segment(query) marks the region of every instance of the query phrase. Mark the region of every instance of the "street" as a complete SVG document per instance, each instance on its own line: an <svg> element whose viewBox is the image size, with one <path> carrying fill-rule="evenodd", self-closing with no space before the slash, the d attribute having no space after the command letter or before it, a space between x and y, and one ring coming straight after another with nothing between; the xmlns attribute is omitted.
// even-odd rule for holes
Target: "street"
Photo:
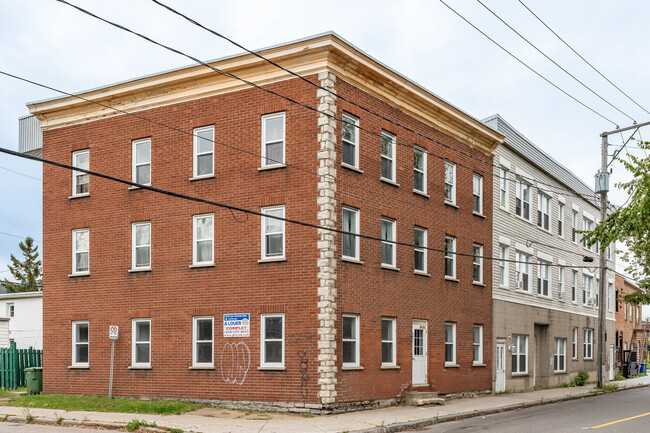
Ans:
<svg viewBox="0 0 650 433"><path fill-rule="evenodd" d="M619 432L632 433L650 431L650 406L648 402L650 397L650 388L646 388L614 393L601 396L571 401L474 418L466 420L435 425L421 430L428 433L441 432L483 432L516 433L525 432L529 433L542 432L576 432L588 429L606 433Z"/></svg>

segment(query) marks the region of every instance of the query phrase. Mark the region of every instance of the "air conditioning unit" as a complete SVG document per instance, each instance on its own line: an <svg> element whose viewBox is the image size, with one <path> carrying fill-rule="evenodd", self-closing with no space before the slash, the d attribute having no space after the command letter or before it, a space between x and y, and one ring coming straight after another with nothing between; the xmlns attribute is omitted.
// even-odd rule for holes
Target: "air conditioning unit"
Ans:
<svg viewBox="0 0 650 433"><path fill-rule="evenodd" d="M516 283L516 289L522 290L524 289L523 282L522 280L518 280Z"/></svg>
<svg viewBox="0 0 650 433"><path fill-rule="evenodd" d="M595 297L592 297L588 299L587 305L592 307L595 306L596 302L596 301Z"/></svg>

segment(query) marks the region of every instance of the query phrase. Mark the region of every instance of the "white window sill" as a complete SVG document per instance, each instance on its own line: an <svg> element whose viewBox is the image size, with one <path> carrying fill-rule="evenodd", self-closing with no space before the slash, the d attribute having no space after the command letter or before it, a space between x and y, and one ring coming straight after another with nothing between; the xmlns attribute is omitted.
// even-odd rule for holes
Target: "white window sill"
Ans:
<svg viewBox="0 0 650 433"><path fill-rule="evenodd" d="M191 366L187 369L192 370L215 370L215 367L213 366Z"/></svg>
<svg viewBox="0 0 650 433"><path fill-rule="evenodd" d="M195 176L191 178L187 179L192 182L193 181L216 178L215 177L214 173L209 175Z"/></svg>
<svg viewBox="0 0 650 433"><path fill-rule="evenodd" d="M72 199L76 199L80 198L89 197L90 195L90 193L86 193L82 194L77 194L67 197L72 200Z"/></svg>
<svg viewBox="0 0 650 433"><path fill-rule="evenodd" d="M459 209L459 207L456 203L448 201L444 201L444 203L447 207L448 206L455 208L455 209Z"/></svg>
<svg viewBox="0 0 650 433"><path fill-rule="evenodd" d="M213 267L216 265L213 263L201 263L199 264L193 264L188 267L191 268L202 268L209 267Z"/></svg>
<svg viewBox="0 0 650 433"><path fill-rule="evenodd" d="M359 259L347 257L342 256L344 257L341 257L341 261L346 262L358 264L363 265L364 263L364 262L359 260Z"/></svg>
<svg viewBox="0 0 650 433"><path fill-rule="evenodd" d="M431 277L431 275L423 271L414 270L414 274L417 275L425 277Z"/></svg>
<svg viewBox="0 0 650 433"><path fill-rule="evenodd" d="M550 229L548 230L538 225L537 228L543 232L548 233L546 234L551 234L552 236L552 231Z"/></svg>
<svg viewBox="0 0 650 433"><path fill-rule="evenodd" d="M480 282L473 281L472 284L475 286L482 287L486 287L486 285L484 283Z"/></svg>
<svg viewBox="0 0 650 433"><path fill-rule="evenodd" d="M401 367L398 365L382 365L381 368L383 370L399 370Z"/></svg>
<svg viewBox="0 0 650 433"><path fill-rule="evenodd" d="M499 206L499 208L500 210L505 212L509 214L510 214L510 211L505 207Z"/></svg>
<svg viewBox="0 0 650 433"><path fill-rule="evenodd" d="M475 216L485 219L487 217L484 214L473 211L472 214Z"/></svg>
<svg viewBox="0 0 650 433"><path fill-rule="evenodd" d="M425 192L414 189L413 188L413 193L424 197L428 199L430 199L430 196Z"/></svg>
<svg viewBox="0 0 650 433"><path fill-rule="evenodd" d="M382 177L380 177L380 181L391 185L397 187L401 186L393 180Z"/></svg>
<svg viewBox="0 0 650 433"><path fill-rule="evenodd" d="M78 277L90 276L90 272L78 272L80 273L74 273L67 276L71 278Z"/></svg>
<svg viewBox="0 0 650 433"><path fill-rule="evenodd" d="M271 258L265 258L258 260L258 263L268 263L279 262L283 262L287 261L287 258L285 257L275 257Z"/></svg>
<svg viewBox="0 0 650 433"><path fill-rule="evenodd" d="M560 371L554 371L554 374L559 375L561 375L566 374L566 370L562 370Z"/></svg>
<svg viewBox="0 0 650 433"><path fill-rule="evenodd" d="M473 363L472 366L475 367L487 367L487 365L483 363Z"/></svg>
<svg viewBox="0 0 650 433"><path fill-rule="evenodd" d="M395 271L399 271L400 269L395 266L386 264L383 264L382 262L381 267L383 269L385 269Z"/></svg>
<svg viewBox="0 0 650 433"><path fill-rule="evenodd" d="M524 372L516 373L512 372L514 373L511 373L512 377L522 377L529 376L528 372Z"/></svg>
<svg viewBox="0 0 650 433"><path fill-rule="evenodd" d="M460 365L455 363L449 363L445 362L444 367L447 368L460 368Z"/></svg>
<svg viewBox="0 0 650 433"><path fill-rule="evenodd" d="M354 365L347 366L343 365L341 369L343 371L357 371L364 370L364 367L359 365L360 366L352 366Z"/></svg>
<svg viewBox="0 0 650 433"><path fill-rule="evenodd" d="M258 171L264 171L278 169L285 168L287 167L286 164L282 163L283 164L277 164L260 167L259 166Z"/></svg>
<svg viewBox="0 0 650 433"><path fill-rule="evenodd" d="M148 272L151 272L153 268L149 267L143 267L141 268L133 268L128 270L129 273Z"/></svg>
<svg viewBox="0 0 650 433"><path fill-rule="evenodd" d="M530 295L532 294L530 290L518 289L516 289L515 292L517 293L521 293Z"/></svg>
<svg viewBox="0 0 650 433"><path fill-rule="evenodd" d="M537 294L535 295L538 297L548 299L552 299L552 296L551 295Z"/></svg>
<svg viewBox="0 0 650 433"><path fill-rule="evenodd" d="M341 165L342 167L358 173L360 174L364 174L364 171L358 168L351 165L345 163L341 163Z"/></svg>
<svg viewBox="0 0 650 433"><path fill-rule="evenodd" d="M150 365L146 366L144 365L140 366L136 366L132 365L127 368L130 370L151 370L152 368Z"/></svg>
<svg viewBox="0 0 650 433"><path fill-rule="evenodd" d="M88 364L84 364L86 365L74 365L68 366L68 369L74 369L87 370L90 368Z"/></svg>
<svg viewBox="0 0 650 433"><path fill-rule="evenodd" d="M260 366L259 365L258 370L263 371L285 371L287 367L283 366Z"/></svg>
<svg viewBox="0 0 650 433"><path fill-rule="evenodd" d="M427 387L430 385L427 383L415 383L411 385L411 387L416 388L422 388Z"/></svg>
<svg viewBox="0 0 650 433"><path fill-rule="evenodd" d="M143 189L139 186L135 186L133 185L126 188L129 190L138 190ZM147 183L149 184L142 184L142 186L151 186L151 183Z"/></svg>
<svg viewBox="0 0 650 433"><path fill-rule="evenodd" d="M444 276L444 280L455 282L460 282L460 280L454 277L448 276Z"/></svg>
<svg viewBox="0 0 650 433"><path fill-rule="evenodd" d="M516 218L517 218L528 223L533 224L532 220L531 219L527 219L522 216L515 214Z"/></svg>
<svg viewBox="0 0 650 433"><path fill-rule="evenodd" d="M499 285L498 287L501 289L506 289L506 290L510 287L507 284L505 285Z"/></svg>

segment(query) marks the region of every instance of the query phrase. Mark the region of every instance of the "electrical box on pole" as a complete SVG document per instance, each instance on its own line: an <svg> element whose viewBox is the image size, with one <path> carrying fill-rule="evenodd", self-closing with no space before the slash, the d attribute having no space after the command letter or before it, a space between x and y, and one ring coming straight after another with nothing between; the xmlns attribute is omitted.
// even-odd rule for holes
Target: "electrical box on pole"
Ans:
<svg viewBox="0 0 650 433"><path fill-rule="evenodd" d="M601 193L609 191L609 172L605 171L599 171L595 176L595 193Z"/></svg>

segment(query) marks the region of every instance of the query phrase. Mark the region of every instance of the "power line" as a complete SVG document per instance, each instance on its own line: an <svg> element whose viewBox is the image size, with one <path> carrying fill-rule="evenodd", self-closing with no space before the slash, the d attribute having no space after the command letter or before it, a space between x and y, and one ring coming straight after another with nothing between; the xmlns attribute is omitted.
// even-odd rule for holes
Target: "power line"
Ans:
<svg viewBox="0 0 650 433"><path fill-rule="evenodd" d="M39 181L42 181L42 179L38 178L22 173L9 169L5 167L0 166L0 169L6 170L6 171L29 178Z"/></svg>
<svg viewBox="0 0 650 433"><path fill-rule="evenodd" d="M366 239L394 245L421 249L464 257L471 257L504 262L525 263L534 264L534 262L526 261L521 261L464 253L447 251L442 249L421 246L404 242L392 241L373 236L349 232L343 230L302 221L263 213L262 212L214 201L204 199L159 188L148 185L141 184L95 171L93 171L38 157L21 153L16 151L0 147L0 152L26 159L37 161L72 171L80 172L108 180L151 191L157 193L181 199L210 205L220 208L271 219L282 221L288 223L344 235L350 235L362 239ZM592 266L571 266L565 265L561 267L578 268L595 268ZM558 265L550 264L549 266L560 266Z"/></svg>
<svg viewBox="0 0 650 433"><path fill-rule="evenodd" d="M518 62L524 66L536 75L561 92L593 113L613 124L618 128L618 124L590 107L555 84L512 53L481 30L462 15L442 0L439 1L464 21L489 40L504 51Z"/></svg>
<svg viewBox="0 0 650 433"><path fill-rule="evenodd" d="M596 92L577 78L545 53L516 30L480 0L475 0L480 4L486 9L494 16L505 25L515 33L537 51L568 75L600 99L634 122L635 123L637 122L633 118L611 103Z"/></svg>
<svg viewBox="0 0 650 433"><path fill-rule="evenodd" d="M0 232L1 235L4 235L17 238L20 239L25 239L31 236L20 236L9 233L4 232ZM40 241L33 238L32 238L35 242L40 243Z"/></svg>
<svg viewBox="0 0 650 433"><path fill-rule="evenodd" d="M518 1L538 20L550 31L562 42L581 59L604 79L621 93L645 112L650 115L650 112L643 107L617 86L589 62L551 28L536 14L525 4L520 0Z"/></svg>

